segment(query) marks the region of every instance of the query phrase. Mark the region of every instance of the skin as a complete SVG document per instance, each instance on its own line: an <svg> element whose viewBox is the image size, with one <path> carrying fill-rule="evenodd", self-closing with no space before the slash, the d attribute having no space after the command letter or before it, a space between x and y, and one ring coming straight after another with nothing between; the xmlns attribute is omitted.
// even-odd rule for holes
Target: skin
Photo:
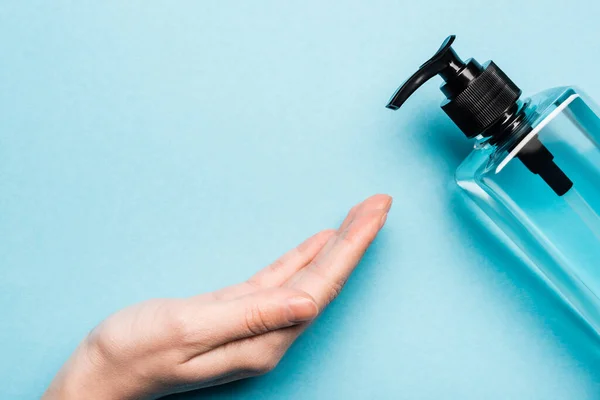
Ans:
<svg viewBox="0 0 600 400"><path fill-rule="evenodd" d="M388 195L374 195L352 208L338 229L319 232L246 281L214 292L183 299L153 299L124 309L112 315L91 331L57 375L42 398L46 400L95 399L155 399L169 394L212 386L266 373L274 368L293 342L338 294L385 222L392 200Z"/></svg>

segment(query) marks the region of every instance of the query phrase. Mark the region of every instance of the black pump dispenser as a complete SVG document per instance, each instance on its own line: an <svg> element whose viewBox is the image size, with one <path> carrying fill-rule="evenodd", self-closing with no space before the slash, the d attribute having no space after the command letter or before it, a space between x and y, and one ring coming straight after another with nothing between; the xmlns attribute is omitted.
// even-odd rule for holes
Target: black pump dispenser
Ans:
<svg viewBox="0 0 600 400"><path fill-rule="evenodd" d="M463 62L451 46L456 37L452 35L447 37L437 52L414 73L395 93L389 101L386 107L397 111L417 89L434 76L440 75L446 82L439 88L447 98L440 106L469 139L480 135L489 139L490 143L498 143L508 139L518 131L522 134L532 130L526 121L518 101L522 92L494 62L488 61L482 66L474 58ZM537 137L530 140L518 153L517 157L531 172L540 176L558 196L563 196L573 187L573 183L554 162L554 157Z"/></svg>
<svg viewBox="0 0 600 400"><path fill-rule="evenodd" d="M469 139L481 134L486 137L485 131L499 119L505 115L506 111L516 103L521 94L521 90L493 62L489 61L483 66L473 59L463 62L451 47L456 37L452 34L444 42L436 53L426 62L399 88L389 101L387 108L398 110L410 96L423 84L434 76L439 75L444 79L445 83L440 88L447 98L441 106L446 113Z"/></svg>

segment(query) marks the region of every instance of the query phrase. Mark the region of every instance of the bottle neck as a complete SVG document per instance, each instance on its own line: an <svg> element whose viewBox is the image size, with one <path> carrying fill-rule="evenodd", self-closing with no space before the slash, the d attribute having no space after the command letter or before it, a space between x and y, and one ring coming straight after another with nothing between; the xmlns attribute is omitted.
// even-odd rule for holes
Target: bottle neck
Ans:
<svg viewBox="0 0 600 400"><path fill-rule="evenodd" d="M511 147L522 137L531 131L531 127L528 121L527 109L528 101L517 100L512 106L508 108L500 118L492 125L482 133L482 136L488 138L490 144L500 147Z"/></svg>
<svg viewBox="0 0 600 400"><path fill-rule="evenodd" d="M516 156L532 174L539 175L558 196L563 196L573 187L573 183L554 161L554 156L544 145L536 135L523 141L532 131L531 116L533 111L528 107L529 103L518 100L515 104L508 109L501 118L481 134L482 139L487 140L487 143L501 150L513 151L520 143L520 149Z"/></svg>

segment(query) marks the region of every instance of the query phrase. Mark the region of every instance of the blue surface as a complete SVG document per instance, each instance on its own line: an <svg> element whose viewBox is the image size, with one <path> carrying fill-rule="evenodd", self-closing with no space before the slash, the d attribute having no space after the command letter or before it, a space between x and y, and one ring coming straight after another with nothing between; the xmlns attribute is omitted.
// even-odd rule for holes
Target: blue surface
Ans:
<svg viewBox="0 0 600 400"><path fill-rule="evenodd" d="M352 204L377 191L392 194L396 200L386 227L340 297L267 376L175 398L194 399L204 395L253 399L366 399L600 399L600 358L597 342L549 291L545 283L502 243L469 208L452 181L453 171L471 147L439 110L439 81L428 85L398 113L382 108L394 89L435 50L447 34L456 32L458 53L483 61L492 58L528 93L563 84L577 84L599 100L597 27L600 3L589 1L446 1L164 2L152 1L55 2L3 0L0 9L0 399L37 398L83 335L106 315L130 303L152 297L192 295L240 281L314 232L338 224Z"/></svg>

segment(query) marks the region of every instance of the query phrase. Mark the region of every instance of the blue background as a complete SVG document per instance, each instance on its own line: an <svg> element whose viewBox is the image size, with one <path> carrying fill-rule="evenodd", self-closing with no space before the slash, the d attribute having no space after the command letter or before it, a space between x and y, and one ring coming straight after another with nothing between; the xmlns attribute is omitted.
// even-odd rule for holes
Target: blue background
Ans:
<svg viewBox="0 0 600 400"><path fill-rule="evenodd" d="M174 398L193 399L205 396L263 399L381 398L385 399L600 399L600 358L597 341L546 287L469 206L453 182L453 172L472 146L440 111L439 80L426 86L398 113L383 108L393 90L452 33L459 35L455 48L464 58L493 59L528 93L563 84L577 84L599 100L597 28L600 3L593 1L302 1L171 1L1 1L0 10L0 399L36 399L85 333L112 311L150 297L181 296L213 290L242 280L314 232L338 224L350 206L372 193L385 192L396 198L386 227L355 273L343 294L292 348L275 371L263 377Z"/></svg>

